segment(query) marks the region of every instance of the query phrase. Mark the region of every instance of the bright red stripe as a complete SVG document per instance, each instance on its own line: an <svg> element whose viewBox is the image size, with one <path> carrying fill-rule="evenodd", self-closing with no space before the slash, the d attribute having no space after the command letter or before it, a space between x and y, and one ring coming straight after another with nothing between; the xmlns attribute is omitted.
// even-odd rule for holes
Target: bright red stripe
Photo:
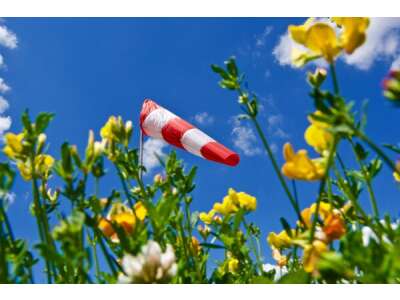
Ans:
<svg viewBox="0 0 400 300"><path fill-rule="evenodd" d="M225 164L232 166L236 166L239 163L240 159L239 155L220 144L216 142L209 142L201 148L201 153L204 158L217 162Z"/></svg>
<svg viewBox="0 0 400 300"><path fill-rule="evenodd" d="M163 127L161 132L163 137L165 141L175 146L180 148L184 148L181 142L181 139L184 133L188 130L194 128L191 124L187 122L180 118L175 118L171 120Z"/></svg>

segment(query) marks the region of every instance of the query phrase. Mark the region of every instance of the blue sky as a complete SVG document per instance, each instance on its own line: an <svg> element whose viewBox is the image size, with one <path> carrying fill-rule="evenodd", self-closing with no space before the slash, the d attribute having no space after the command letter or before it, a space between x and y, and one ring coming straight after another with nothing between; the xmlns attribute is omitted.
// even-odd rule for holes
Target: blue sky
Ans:
<svg viewBox="0 0 400 300"><path fill-rule="evenodd" d="M188 167L198 165L197 187L194 192L193 210L209 210L215 201L220 201L230 187L257 196L259 208L249 217L262 228L262 245L266 255L266 261L270 261L265 236L271 230L280 230L279 216L284 216L294 223L294 215L273 171L272 167L261 146L253 137L254 132L250 124L235 122L233 117L241 113L234 94L221 89L217 84L218 78L209 68L212 63L222 64L231 54L236 56L238 64L250 83L250 87L259 95L263 105L260 121L276 151L278 162L282 163L281 149L284 142L291 141L296 148L307 147L302 135L308 124L305 115L313 110L304 70L297 70L287 64L287 50L291 47L284 35L289 24L300 24L304 19L270 18L212 18L182 19L170 18L103 19L9 18L0 25L16 35L18 41L15 48L5 44L6 38L0 34L1 54L4 61L0 71L0 75L11 89L3 94L10 106L2 115L12 118L11 132L21 129L19 117L25 108L29 108L33 115L41 111L55 112L56 116L48 131L49 151L56 154L65 139L83 149L87 141L88 132L91 128L97 133L110 115L120 115L126 120L132 120L135 126L133 145L138 145L138 117L143 98L151 98L178 115L194 123L210 135L241 155L240 165L233 168L206 161L179 150L178 155ZM355 101L359 108L363 99L369 99L367 132L379 143L389 142L400 143L398 131L398 110L394 109L381 95L380 82L390 68L400 62L400 19L374 19L371 23L369 41L352 56L338 61L339 82L344 96ZM19 179L15 186L16 199L9 212L17 233L33 241L36 235L33 217L28 219L29 187ZM381 211L397 217L399 212L398 190L389 171L385 170L375 183ZM298 187L302 208L315 201L318 183L299 183ZM103 182L102 191L105 197L118 182L112 178ZM348 148L343 147L342 152L345 161L352 165L352 155ZM160 151L167 153L173 148L164 146ZM368 197L361 200L368 208ZM317 155L309 148L311 155ZM145 179L152 180L152 174Z"/></svg>

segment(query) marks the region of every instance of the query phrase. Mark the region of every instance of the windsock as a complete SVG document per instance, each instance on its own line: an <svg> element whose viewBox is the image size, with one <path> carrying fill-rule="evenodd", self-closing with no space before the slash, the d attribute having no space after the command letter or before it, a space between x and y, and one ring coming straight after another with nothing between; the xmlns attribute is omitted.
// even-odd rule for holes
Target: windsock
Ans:
<svg viewBox="0 0 400 300"><path fill-rule="evenodd" d="M150 99L146 99L143 104L140 116L140 126L143 134L154 138L161 139L170 144L183 149L193 154L204 158L213 161L231 166L236 166L239 162L240 159L238 154L230 150L207 135L192 125L156 103Z"/></svg>

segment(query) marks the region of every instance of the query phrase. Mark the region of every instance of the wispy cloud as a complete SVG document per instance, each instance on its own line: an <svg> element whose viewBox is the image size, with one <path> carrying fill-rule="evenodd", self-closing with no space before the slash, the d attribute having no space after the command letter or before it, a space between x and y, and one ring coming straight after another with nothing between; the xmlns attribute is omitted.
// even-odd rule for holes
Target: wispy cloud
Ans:
<svg viewBox="0 0 400 300"><path fill-rule="evenodd" d="M3 113L8 109L9 105L8 101L4 98L5 97L0 96L0 137L2 137L5 131L6 131L10 128L11 124L11 118L8 116L2 116Z"/></svg>
<svg viewBox="0 0 400 300"><path fill-rule="evenodd" d="M234 116L231 120L233 126L231 134L233 143L235 147L241 151L246 156L253 156L258 155L262 153L262 151L258 144L257 138L252 128L248 124L244 124L241 120L239 120L238 116Z"/></svg>
<svg viewBox="0 0 400 300"><path fill-rule="evenodd" d="M4 93L8 92L11 88L5 83L3 78L0 78L0 93Z"/></svg>
<svg viewBox="0 0 400 300"><path fill-rule="evenodd" d="M283 129L283 115L278 113L279 114L275 114L268 116L267 120L268 126L268 132L274 136L280 139L287 139L291 136Z"/></svg>
<svg viewBox="0 0 400 300"><path fill-rule="evenodd" d="M351 55L346 55L342 56L342 60L347 64L351 65L361 70L367 70L377 61L386 60L399 62L400 58L400 18L372 18L367 33L367 42L359 48ZM290 38L287 32L281 36L278 43L273 50L273 54L279 64L285 66L285 65L294 67L291 62L293 50L296 49L304 51L305 48L293 42ZM320 66L326 66L325 62L321 60L317 60L313 63ZM329 22L326 18L322 18L318 21L325 22Z"/></svg>
<svg viewBox="0 0 400 300"><path fill-rule="evenodd" d="M264 47L266 44L266 40L269 34L272 32L273 28L272 26L266 26L261 34L255 36L256 42L255 41L255 46L259 48L262 47Z"/></svg>
<svg viewBox="0 0 400 300"><path fill-rule="evenodd" d="M391 69L400 69L400 56L398 56L393 62L391 66Z"/></svg>
<svg viewBox="0 0 400 300"><path fill-rule="evenodd" d="M0 23L0 46L2 46L11 49L16 49L18 42L17 36L13 33L4 25ZM5 111L9 108L9 103L4 97L0 95L0 140L3 136L4 132L8 130L11 126L12 121L9 116L4 116ZM10 86L5 82L3 78L0 78L0 93L3 94L10 91ZM0 70L4 70L4 58L2 54L0 54ZM1 23L5 22L1 18Z"/></svg>
<svg viewBox="0 0 400 300"><path fill-rule="evenodd" d="M208 113L206 112L199 112L201 113L197 113L193 118L196 123L202 125L206 126L214 124L215 118Z"/></svg>
<svg viewBox="0 0 400 300"><path fill-rule="evenodd" d="M0 45L4 46L4 47L12 49L17 48L18 42L17 36L12 32L4 25L0 25Z"/></svg>
<svg viewBox="0 0 400 300"><path fill-rule="evenodd" d="M144 142L143 147L143 164L146 168L147 172L147 174L151 173L152 171L160 165L160 163L157 157L163 157L167 154L164 151L164 149L167 145L163 140L150 138Z"/></svg>

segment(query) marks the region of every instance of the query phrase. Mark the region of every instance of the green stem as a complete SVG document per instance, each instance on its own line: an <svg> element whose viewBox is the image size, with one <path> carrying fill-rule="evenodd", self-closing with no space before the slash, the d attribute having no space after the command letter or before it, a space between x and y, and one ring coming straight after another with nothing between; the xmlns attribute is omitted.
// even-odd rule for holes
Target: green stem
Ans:
<svg viewBox="0 0 400 300"><path fill-rule="evenodd" d="M251 231L244 217L243 219L243 223L246 229L248 237L249 237L250 241L250 245L252 249L256 259L256 263L259 270L259 274L262 274L263 270L263 267L260 255L254 242L253 236L249 233L251 233Z"/></svg>
<svg viewBox="0 0 400 300"><path fill-rule="evenodd" d="M330 65L330 69L332 77L332 79L335 95L338 95L340 92L337 78L336 71L334 63L331 63Z"/></svg>
<svg viewBox="0 0 400 300"><path fill-rule="evenodd" d="M3 199L0 199L0 216L4 221L5 227L7 231L9 237L13 245L14 245L14 240L15 240L12 228L10 223L6 212L4 207L3 206Z"/></svg>
<svg viewBox="0 0 400 300"><path fill-rule="evenodd" d="M315 211L312 225L310 235L310 243L312 244L314 240L314 237L318 220L319 213L320 203L322 199L322 194L325 188L326 183L333 160L339 142L339 138L335 135L334 138L329 154L323 178L320 184L318 194L318 198L316 204L316 211ZM331 194L329 192L328 197L331 197Z"/></svg>
<svg viewBox="0 0 400 300"><path fill-rule="evenodd" d="M0 222L0 283L5 284L3 283L8 283L8 265L6 255L7 251L5 234L3 230L3 222Z"/></svg>
<svg viewBox="0 0 400 300"><path fill-rule="evenodd" d="M35 178L33 178L32 181L32 187L34 199L34 208L40 239L42 244L48 246L46 229L45 228L42 221L43 221L44 215L43 217L42 209L40 204L39 193L37 183ZM52 270L50 262L46 255L44 256L46 265L47 273L46 271L47 277L47 279L48 283L52 283ZM34 174L34 168L32 165L32 174Z"/></svg>
<svg viewBox="0 0 400 300"><path fill-rule="evenodd" d="M352 140L350 138L349 141L352 147L354 154L359 165L365 181L370 198L371 206L373 210L374 214L374 216L379 222L379 212L377 203L375 195L373 191L371 180L370 176L369 175L366 170L366 168L364 164L360 158L357 152L354 144Z"/></svg>
<svg viewBox="0 0 400 300"><path fill-rule="evenodd" d="M115 166L117 170L118 175L120 179L124 192L127 198L129 204L132 209L134 206L134 204L131 198L131 196L125 181L125 178L124 178L120 169L118 166L118 165L115 164Z"/></svg>
<svg viewBox="0 0 400 300"><path fill-rule="evenodd" d="M254 124L258 134L259 135L271 161L274 169L283 188L288 197L291 204L295 211L300 222L304 224L304 221L301 215L300 209L296 200L291 193L284 178L280 170L276 160L267 140L257 120L255 117L251 118Z"/></svg>
<svg viewBox="0 0 400 300"><path fill-rule="evenodd" d="M400 177L400 170L397 170L395 163L383 152L380 148L363 133L360 130L356 129L355 131L355 135L357 136L367 144L371 148L376 152L392 171L397 173Z"/></svg>

